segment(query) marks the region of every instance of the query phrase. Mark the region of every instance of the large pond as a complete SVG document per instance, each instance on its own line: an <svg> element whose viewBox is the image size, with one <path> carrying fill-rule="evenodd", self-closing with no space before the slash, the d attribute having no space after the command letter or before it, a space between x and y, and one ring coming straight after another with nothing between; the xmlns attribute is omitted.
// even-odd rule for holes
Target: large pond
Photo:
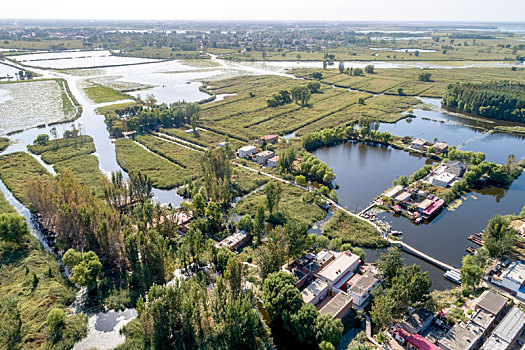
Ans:
<svg viewBox="0 0 525 350"><path fill-rule="evenodd" d="M379 131L388 131L394 135L401 136L421 137L431 141L435 138L451 145L455 145L462 150L481 152L485 153L487 160L498 163L505 163L509 154L513 153L518 159L525 157L525 136L497 132L493 131L495 126L510 124L481 118L467 118L454 114L447 113L439 108L441 103L439 99L422 98L422 101L432 106L432 110L415 109L413 113L417 118L408 118L392 124L385 123L380 125Z"/></svg>
<svg viewBox="0 0 525 350"><path fill-rule="evenodd" d="M403 240L417 249L451 265L459 267L467 247L476 245L466 239L468 235L481 231L486 225L489 219L496 214L507 214L518 213L525 204L525 175L521 175L509 188L492 187L474 190L464 195L461 200L461 205L452 211L446 209L431 222L417 225L405 217L399 217L390 213L382 213L378 218L391 223L392 228L403 232ZM425 163L425 159L390 147L359 143L346 143L333 147L318 149L313 153L333 168L336 175L336 182L339 186L338 195L340 204L354 211L360 211L391 185L392 180L401 175L410 175ZM389 131L396 135L419 136L432 140L435 136L452 144L457 143L464 149L487 153L487 160L504 163L509 153L513 153L520 158L525 156L525 138L506 134L495 134L485 133L473 126L468 125L469 119L448 115L439 110L429 111L413 111L418 116L409 122L403 120L395 124L382 124L380 130ZM416 261L430 273L436 288L448 286L442 275L443 271L406 254L407 261ZM436 120L455 118L456 124L447 124L423 119L422 116ZM378 255L376 251L372 256Z"/></svg>

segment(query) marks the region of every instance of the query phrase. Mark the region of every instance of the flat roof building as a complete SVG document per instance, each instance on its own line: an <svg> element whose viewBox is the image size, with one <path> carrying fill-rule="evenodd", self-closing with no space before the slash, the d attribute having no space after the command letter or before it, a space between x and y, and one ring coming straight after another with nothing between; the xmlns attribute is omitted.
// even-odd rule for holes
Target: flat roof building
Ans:
<svg viewBox="0 0 525 350"><path fill-rule="evenodd" d="M446 187L450 186L457 176L453 174L448 172L442 172L432 178L432 183L434 186L438 186L446 188Z"/></svg>
<svg viewBox="0 0 525 350"><path fill-rule="evenodd" d="M393 198L395 197L404 190L404 187L401 185L396 185L391 189L384 193L383 197L384 196L388 198Z"/></svg>
<svg viewBox="0 0 525 350"><path fill-rule="evenodd" d="M482 309L496 317L498 316L508 303L508 299L505 297L490 290L486 290L478 299L476 305L476 309Z"/></svg>
<svg viewBox="0 0 525 350"><path fill-rule="evenodd" d="M481 350L506 350L510 348L510 344L507 342L501 339L496 336L490 336L480 349Z"/></svg>
<svg viewBox="0 0 525 350"><path fill-rule="evenodd" d="M313 282L301 292L304 303L310 303L314 305L318 304L328 293L328 285L323 280L318 279Z"/></svg>
<svg viewBox="0 0 525 350"><path fill-rule="evenodd" d="M353 304L353 298L344 292L339 292L329 301L318 311L322 314L331 314L333 318L342 318L349 312Z"/></svg>
<svg viewBox="0 0 525 350"><path fill-rule="evenodd" d="M479 326L485 330L487 330L494 322L496 317L492 314L482 309L479 309L478 311L474 313L473 317L471 318L471 322Z"/></svg>
<svg viewBox="0 0 525 350"><path fill-rule="evenodd" d="M517 307L513 307L496 328L492 334L504 340L512 345L520 334L523 329L525 325L525 312L521 310Z"/></svg>
<svg viewBox="0 0 525 350"><path fill-rule="evenodd" d="M503 273L502 280L502 286L512 291L517 292L524 283L525 281L525 265L518 261L517 261L510 265L509 268Z"/></svg>
<svg viewBox="0 0 525 350"><path fill-rule="evenodd" d="M345 251L336 256L336 258L327 265L321 270L318 273L319 278L323 279L329 286L334 288L341 289L346 283L354 274L359 267L360 261L360 257L347 251Z"/></svg>
<svg viewBox="0 0 525 350"><path fill-rule="evenodd" d="M374 276L370 273L367 273L363 275L357 275L353 277L360 276L355 281L348 289L348 294L353 297L355 307L359 307L365 303L369 298L373 289L379 284L379 280Z"/></svg>
<svg viewBox="0 0 525 350"><path fill-rule="evenodd" d="M250 146L245 146L238 149L238 157L243 158L249 158L251 155L256 153L257 149L255 146L248 145Z"/></svg>
<svg viewBox="0 0 525 350"><path fill-rule="evenodd" d="M408 317L401 325L403 329L412 334L420 333L427 329L431 324L434 318L434 314L430 311L424 308L421 308Z"/></svg>
<svg viewBox="0 0 525 350"><path fill-rule="evenodd" d="M256 162L262 165L264 164L270 159L274 157L274 152L266 150L258 153L256 153Z"/></svg>
<svg viewBox="0 0 525 350"><path fill-rule="evenodd" d="M475 348L479 342L484 332L480 327L471 323L466 325L460 324L456 324L438 341L438 345L444 350L470 350Z"/></svg>

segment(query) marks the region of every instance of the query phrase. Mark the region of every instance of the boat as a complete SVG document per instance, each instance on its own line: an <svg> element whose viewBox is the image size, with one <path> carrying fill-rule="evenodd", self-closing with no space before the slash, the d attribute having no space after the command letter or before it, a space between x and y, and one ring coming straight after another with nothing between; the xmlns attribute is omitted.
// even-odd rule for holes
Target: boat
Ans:
<svg viewBox="0 0 525 350"><path fill-rule="evenodd" d="M473 255L475 253L475 249L474 248L469 246L468 248L467 246L466 252Z"/></svg>
<svg viewBox="0 0 525 350"><path fill-rule="evenodd" d="M479 232L475 234L477 236L481 238L482 238L483 234L484 233Z"/></svg>
<svg viewBox="0 0 525 350"><path fill-rule="evenodd" d="M399 236L403 234L402 231L393 230L392 232L391 230L391 234L395 236Z"/></svg>
<svg viewBox="0 0 525 350"><path fill-rule="evenodd" d="M447 270L449 271L445 272L444 277L450 280L455 283L460 284L461 284L461 276L459 272L454 270Z"/></svg>
<svg viewBox="0 0 525 350"><path fill-rule="evenodd" d="M482 240L478 237L473 235L469 235L468 237L468 241L469 240L475 243L475 244L482 245L483 245Z"/></svg>

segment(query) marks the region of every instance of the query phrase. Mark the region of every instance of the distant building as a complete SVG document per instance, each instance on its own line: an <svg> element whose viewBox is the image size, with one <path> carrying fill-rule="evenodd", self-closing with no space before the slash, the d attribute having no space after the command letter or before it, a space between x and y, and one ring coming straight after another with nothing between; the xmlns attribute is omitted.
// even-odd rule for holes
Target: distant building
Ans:
<svg viewBox="0 0 525 350"><path fill-rule="evenodd" d="M453 174L458 177L462 177L465 171L466 171L467 165L464 163L460 161L452 161L448 160L445 164L445 172L447 172Z"/></svg>
<svg viewBox="0 0 525 350"><path fill-rule="evenodd" d="M278 142L279 138L279 136L274 134L268 134L270 135L266 135L256 140L256 144L260 145L264 143L266 140L266 143L274 144Z"/></svg>
<svg viewBox="0 0 525 350"><path fill-rule="evenodd" d="M266 164L266 162L270 159L274 157L274 152L266 150L258 153L256 153L256 162L262 165Z"/></svg>
<svg viewBox="0 0 525 350"><path fill-rule="evenodd" d="M331 314L334 319L338 318L340 319L347 315L352 307L353 303L352 297L346 293L342 291L338 293L323 306L319 311L322 314Z"/></svg>
<svg viewBox="0 0 525 350"><path fill-rule="evenodd" d="M513 307L507 314L499 324L493 332L492 335L497 337L507 342L511 345L515 342L521 333L525 325L525 312L517 307Z"/></svg>
<svg viewBox="0 0 525 350"><path fill-rule="evenodd" d="M321 301L328 295L329 289L328 284L321 280L317 279L308 286L301 292L302 296L304 302L316 305Z"/></svg>
<svg viewBox="0 0 525 350"><path fill-rule="evenodd" d="M416 138L418 139L413 140L410 145L411 148L416 150L423 151L427 142L427 140L420 138Z"/></svg>
<svg viewBox="0 0 525 350"><path fill-rule="evenodd" d="M326 282L331 288L342 289L358 269L360 264L360 257L347 251L345 251L336 256L336 258L318 272L318 277Z"/></svg>
<svg viewBox="0 0 525 350"><path fill-rule="evenodd" d="M447 144L443 142L437 142L432 146L437 154L443 154L447 152L448 150L448 144Z"/></svg>
<svg viewBox="0 0 525 350"><path fill-rule="evenodd" d="M254 146L253 146L249 145L251 146L246 146L239 148L238 153L238 157L241 158L249 159L251 156L257 152L257 148Z"/></svg>
<svg viewBox="0 0 525 350"><path fill-rule="evenodd" d="M446 172L442 172L432 178L432 184L435 186L440 186L446 188L450 186L454 181L456 177L454 174Z"/></svg>
<svg viewBox="0 0 525 350"><path fill-rule="evenodd" d="M432 323L434 319L434 314L430 311L424 308L421 308L408 317L401 325L402 328L411 334L421 333L425 331Z"/></svg>
<svg viewBox="0 0 525 350"><path fill-rule="evenodd" d="M471 323L467 324L456 324L438 341L438 345L444 350L471 350L477 348L479 342L484 332L484 330L479 327Z"/></svg>
<svg viewBox="0 0 525 350"><path fill-rule="evenodd" d="M219 148L224 148L230 145L230 143L228 142L220 142L218 145Z"/></svg>
<svg viewBox="0 0 525 350"><path fill-rule="evenodd" d="M485 333L493 324L496 318L495 316L488 312L482 309L478 309L473 315L470 321L472 323L478 326L484 330Z"/></svg>
<svg viewBox="0 0 525 350"><path fill-rule="evenodd" d="M275 157L271 158L267 161L267 165L268 167L272 167L272 168L276 167L277 163L279 159L279 156L273 156Z"/></svg>
<svg viewBox="0 0 525 350"><path fill-rule="evenodd" d="M391 189L384 193L383 196L384 196L391 199L394 198L400 194L404 189L405 188L401 185L396 185Z"/></svg>
<svg viewBox="0 0 525 350"><path fill-rule="evenodd" d="M409 192L405 191L401 193L394 198L394 201L398 203L402 203L408 200L412 197L412 194Z"/></svg>
<svg viewBox="0 0 525 350"><path fill-rule="evenodd" d="M355 275L350 282L351 284L347 291L349 295L353 298L354 306L357 308L361 307L369 298L373 289L379 285L380 281L374 276L370 273L367 273L363 275Z"/></svg>
<svg viewBox="0 0 525 350"><path fill-rule="evenodd" d="M226 247L232 250L236 250L250 241L251 237L249 234L242 232L237 232L233 234L232 234L216 244L217 249L218 248L222 247Z"/></svg>

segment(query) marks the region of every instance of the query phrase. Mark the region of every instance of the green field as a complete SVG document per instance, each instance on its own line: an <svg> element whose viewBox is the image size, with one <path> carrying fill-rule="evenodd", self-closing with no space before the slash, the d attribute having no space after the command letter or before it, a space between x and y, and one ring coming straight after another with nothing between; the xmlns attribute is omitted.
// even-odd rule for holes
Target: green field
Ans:
<svg viewBox="0 0 525 350"><path fill-rule="evenodd" d="M170 189L184 184L185 180L194 176L183 167L170 161L163 157L145 149L141 145L134 141L127 139L117 139L115 142L116 155L118 164L127 172L135 171L136 172L140 171L151 178L155 187L162 189Z"/></svg>
<svg viewBox="0 0 525 350"><path fill-rule="evenodd" d="M111 87L105 86L100 84L92 83L92 85L83 89L87 95L89 99L95 103L104 103L117 101L122 100L130 99L134 99L133 97Z"/></svg>
<svg viewBox="0 0 525 350"><path fill-rule="evenodd" d="M323 226L323 234L331 238L341 238L345 242L357 246L374 248L388 245L388 242L381 239L378 231L371 225L362 220L355 218L340 210L337 210L330 220Z"/></svg>
<svg viewBox="0 0 525 350"><path fill-rule="evenodd" d="M316 222L320 221L326 217L326 211L322 209L318 206L312 203L307 203L302 200L302 195L306 193L305 191L290 185L281 184L282 188L282 197L279 205L278 212L282 213L286 219L294 219L305 223L311 226ZM261 205L265 206L266 200L266 196L263 190L248 195L241 200L235 207L235 212L240 215L255 215L257 206ZM268 216L270 212L266 211L266 215Z"/></svg>
<svg viewBox="0 0 525 350"><path fill-rule="evenodd" d="M50 175L44 167L32 156L25 152L16 152L14 153L0 156L0 177L2 181L6 186L21 203L27 207L30 207L30 203L27 192L29 182L35 180L41 176L48 176Z"/></svg>
<svg viewBox="0 0 525 350"><path fill-rule="evenodd" d="M74 173L81 183L85 185L93 191L98 196L102 196L102 185L105 179L107 180L106 176L100 171L98 159L94 154L84 154L54 163L54 168L57 173L62 173L67 167Z"/></svg>

